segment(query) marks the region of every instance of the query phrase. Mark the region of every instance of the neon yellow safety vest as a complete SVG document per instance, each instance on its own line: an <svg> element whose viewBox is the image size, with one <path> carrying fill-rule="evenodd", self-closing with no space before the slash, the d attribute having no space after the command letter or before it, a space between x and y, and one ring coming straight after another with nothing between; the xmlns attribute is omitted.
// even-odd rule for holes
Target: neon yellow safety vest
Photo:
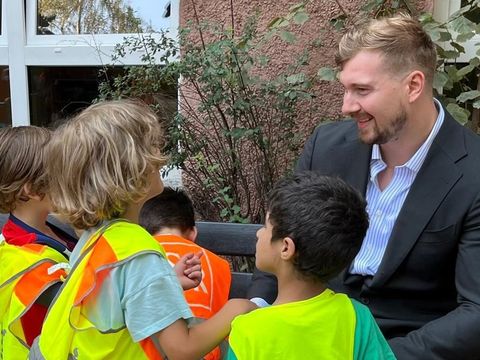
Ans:
<svg viewBox="0 0 480 360"><path fill-rule="evenodd" d="M148 338L136 344L132 339L126 327L101 332L83 315L82 306L93 297L100 288L103 281L111 269L134 258L139 255L147 253L154 253L165 257L165 252L159 243L147 232L140 226L123 221L116 221L92 235L83 248L79 259L72 269L61 291L50 308L44 323L39 342L39 349L45 359L57 360L62 359L90 360L99 359L162 359L155 348L153 342Z"/></svg>
<svg viewBox="0 0 480 360"><path fill-rule="evenodd" d="M316 297L302 301L272 306L255 310L247 314L236 317L232 323L232 330L229 337L230 349L228 360L233 359L244 360L299 359L346 360L353 359L356 317L354 308L349 298L343 294L335 294L332 290L327 289Z"/></svg>
<svg viewBox="0 0 480 360"><path fill-rule="evenodd" d="M61 281L66 275L65 271L61 268L49 274L49 270L53 265L67 261L63 255L45 245L31 244L20 246L11 245L1 240L0 247L0 262L1 266L0 279L0 359L27 359L29 350L21 320L37 299L49 286Z"/></svg>

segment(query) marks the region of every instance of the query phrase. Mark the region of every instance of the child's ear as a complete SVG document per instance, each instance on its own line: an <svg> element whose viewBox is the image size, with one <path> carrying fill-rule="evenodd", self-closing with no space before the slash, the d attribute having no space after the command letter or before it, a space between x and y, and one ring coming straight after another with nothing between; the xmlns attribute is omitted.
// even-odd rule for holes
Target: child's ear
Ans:
<svg viewBox="0 0 480 360"><path fill-rule="evenodd" d="M29 201L27 200L31 199L39 201L43 200L44 196L45 195L41 195L33 193L31 187L31 183L27 183L23 185L21 194L20 196L20 200L25 201Z"/></svg>
<svg viewBox="0 0 480 360"><path fill-rule="evenodd" d="M295 253L295 244L293 240L289 237L285 237L282 241L282 246L281 253L280 255L282 260L290 260L294 257Z"/></svg>
<svg viewBox="0 0 480 360"><path fill-rule="evenodd" d="M195 242L198 234L198 230L197 230L196 226L194 226L186 232L186 236L184 236L184 237L193 242Z"/></svg>

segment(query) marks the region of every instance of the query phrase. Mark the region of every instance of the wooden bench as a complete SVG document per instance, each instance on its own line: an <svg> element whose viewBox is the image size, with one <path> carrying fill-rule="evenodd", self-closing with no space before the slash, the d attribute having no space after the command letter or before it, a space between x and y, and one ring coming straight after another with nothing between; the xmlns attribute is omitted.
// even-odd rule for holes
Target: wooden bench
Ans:
<svg viewBox="0 0 480 360"><path fill-rule="evenodd" d="M197 222L198 233L197 244L219 255L232 256L242 256L254 258L255 254L256 232L261 226L256 224L242 224L211 222ZM232 283L229 296L231 298L245 298L251 281L252 273L236 272L232 272ZM72 228L67 225L63 224L54 217L49 216L49 222L70 234L76 236ZM6 214L0 214L0 230L9 216Z"/></svg>

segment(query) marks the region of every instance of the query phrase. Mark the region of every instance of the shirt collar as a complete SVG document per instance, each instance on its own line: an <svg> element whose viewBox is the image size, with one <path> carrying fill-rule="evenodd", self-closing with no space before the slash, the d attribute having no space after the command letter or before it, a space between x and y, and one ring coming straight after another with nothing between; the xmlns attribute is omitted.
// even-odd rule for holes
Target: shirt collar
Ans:
<svg viewBox="0 0 480 360"><path fill-rule="evenodd" d="M433 127L428 137L420 147L415 153L403 166L411 170L416 173L419 171L424 161L433 141L438 133L443 123L445 115L444 110L439 101L434 98L433 100L438 111L438 115ZM375 163L379 162L383 162L380 150L380 146L377 144L373 144L372 150L371 161L371 168Z"/></svg>

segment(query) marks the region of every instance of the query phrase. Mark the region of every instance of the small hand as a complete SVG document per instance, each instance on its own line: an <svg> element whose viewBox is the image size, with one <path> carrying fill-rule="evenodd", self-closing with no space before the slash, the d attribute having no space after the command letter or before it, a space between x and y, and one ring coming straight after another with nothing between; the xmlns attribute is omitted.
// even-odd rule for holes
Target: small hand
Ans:
<svg viewBox="0 0 480 360"><path fill-rule="evenodd" d="M189 253L181 257L177 263L175 264L174 269L181 285L184 290L188 290L197 287L200 283L202 279L201 262L200 258L203 256L203 252L202 251L195 253Z"/></svg>

